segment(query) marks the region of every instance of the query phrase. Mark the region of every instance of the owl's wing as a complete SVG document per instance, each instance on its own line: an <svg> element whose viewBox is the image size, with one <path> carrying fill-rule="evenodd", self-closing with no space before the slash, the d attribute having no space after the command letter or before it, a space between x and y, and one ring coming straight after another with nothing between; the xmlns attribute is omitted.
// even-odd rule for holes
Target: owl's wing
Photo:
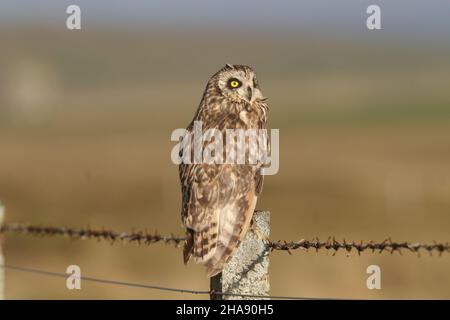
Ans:
<svg viewBox="0 0 450 320"><path fill-rule="evenodd" d="M264 180L264 175L261 174L260 171L259 169L255 175L255 192L256 196L260 196L259 195L262 191Z"/></svg>
<svg viewBox="0 0 450 320"><path fill-rule="evenodd" d="M218 230L218 218L213 211L217 206L219 196L217 178L217 174L220 169L218 166L214 167L203 164L181 164L179 169L182 191L182 221L187 230L186 235L187 239L183 249L184 261L186 264L194 253L194 260L197 261L211 250L212 243L211 239L214 234L217 236ZM199 233L204 239L198 240Z"/></svg>
<svg viewBox="0 0 450 320"><path fill-rule="evenodd" d="M187 238L184 248L184 260L186 264L192 255L194 261L206 264L208 276L212 276L220 272L225 264L239 244L242 236L247 232L256 203L254 176L254 170L253 166L238 165L180 164L180 177L182 185L183 200L182 211L182 220L187 229Z"/></svg>
<svg viewBox="0 0 450 320"><path fill-rule="evenodd" d="M204 164L181 164L179 169L182 191L182 221L185 226L195 231L202 231L210 224L212 217L212 209L216 207L219 199L218 182L221 167Z"/></svg>
<svg viewBox="0 0 450 320"><path fill-rule="evenodd" d="M268 166L265 164L258 164L257 167L258 168L256 172L255 173L255 193L257 197L262 192L264 180L264 175L261 174L261 169ZM265 151L267 155L271 154L271 145L268 139L268 137L266 137L266 141ZM264 129L265 127L265 120L259 124L259 129Z"/></svg>

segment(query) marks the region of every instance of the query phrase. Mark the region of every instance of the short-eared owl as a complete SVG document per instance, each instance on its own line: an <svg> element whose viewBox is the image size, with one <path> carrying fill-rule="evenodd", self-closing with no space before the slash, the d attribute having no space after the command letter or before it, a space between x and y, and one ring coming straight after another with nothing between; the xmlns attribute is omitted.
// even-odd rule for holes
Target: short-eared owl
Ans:
<svg viewBox="0 0 450 320"><path fill-rule="evenodd" d="M192 257L195 262L204 264L207 268L207 276L211 277L221 272L225 264L230 258L249 228L258 196L262 189L263 177L260 173L261 163L228 164L206 163L189 163L185 161L180 164L179 171L182 190L182 221L187 230L187 237L184 247L184 262L187 263ZM209 129L219 129L225 143L226 129L257 129L266 129L266 113L268 109L266 101L261 92L254 71L249 66L228 64L214 75L208 82L199 106L193 120L187 129L191 134L194 130L194 121L201 121L203 133Z"/></svg>

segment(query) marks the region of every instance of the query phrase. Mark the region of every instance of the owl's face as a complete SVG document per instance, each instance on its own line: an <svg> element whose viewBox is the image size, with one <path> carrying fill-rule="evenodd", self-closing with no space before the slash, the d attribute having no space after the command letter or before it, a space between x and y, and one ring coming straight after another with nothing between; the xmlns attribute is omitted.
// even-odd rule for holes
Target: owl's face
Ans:
<svg viewBox="0 0 450 320"><path fill-rule="evenodd" d="M245 101L251 104L258 99L261 100L265 99L262 94L254 72L250 67L241 65L226 65L223 69L219 71L217 79L217 84L223 96L224 96L232 101Z"/></svg>

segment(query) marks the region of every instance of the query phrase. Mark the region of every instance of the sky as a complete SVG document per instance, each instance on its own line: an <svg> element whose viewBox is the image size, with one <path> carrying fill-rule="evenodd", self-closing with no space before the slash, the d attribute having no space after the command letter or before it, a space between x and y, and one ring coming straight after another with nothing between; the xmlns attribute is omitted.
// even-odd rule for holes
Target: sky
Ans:
<svg viewBox="0 0 450 320"><path fill-rule="evenodd" d="M243 31L250 32L284 32L288 31L307 33L337 33L350 36L366 32L365 23L367 17L366 8L372 4L380 5L381 9L382 32L387 36L421 39L439 39L447 42L450 41L450 1L446 0L331 0L309 0L305 1L285 0L280 1L270 0L249 0L245 1L233 0L222 1L200 0L159 0L155 1L135 0L35 0L2 0L0 6L0 27L33 26L64 27L67 15L65 11L68 5L75 4L81 7L83 28L108 28L120 30L121 28L158 29L181 31L202 29L235 32Z"/></svg>

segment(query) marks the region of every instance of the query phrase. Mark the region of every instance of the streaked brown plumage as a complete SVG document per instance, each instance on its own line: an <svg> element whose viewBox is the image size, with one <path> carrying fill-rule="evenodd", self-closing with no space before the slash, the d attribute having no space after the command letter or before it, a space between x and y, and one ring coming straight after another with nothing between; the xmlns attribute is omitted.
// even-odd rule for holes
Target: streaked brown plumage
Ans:
<svg viewBox="0 0 450 320"><path fill-rule="evenodd" d="M219 274L248 230L256 204L257 198L261 191L264 177L259 172L261 164L246 164L229 164L181 163L179 169L182 191L182 221L186 229L187 238L183 251L185 264L192 258L195 262L205 264L207 268L207 277ZM266 112L268 108L265 99L262 95L253 70L249 66L237 65L227 65L214 75L209 80L197 111L191 123L187 129L192 133L195 121L202 121L204 131L211 128L219 129L225 142L225 129L266 129ZM241 84L239 88L232 88L236 83L230 84L235 78Z"/></svg>

